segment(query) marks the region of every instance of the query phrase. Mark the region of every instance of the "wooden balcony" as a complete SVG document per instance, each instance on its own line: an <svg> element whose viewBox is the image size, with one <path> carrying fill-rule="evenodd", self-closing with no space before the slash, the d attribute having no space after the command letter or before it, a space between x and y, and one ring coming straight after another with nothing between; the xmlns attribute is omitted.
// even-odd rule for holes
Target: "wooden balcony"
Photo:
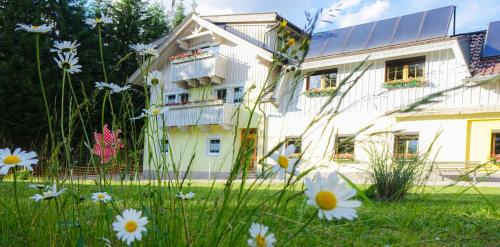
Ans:
<svg viewBox="0 0 500 247"><path fill-rule="evenodd" d="M198 55L177 59L171 61L170 78L172 78L172 82L177 84L180 87L185 89L197 87L207 86L211 84L222 84L226 77L227 58L216 52L207 52L209 53L198 54Z"/></svg>
<svg viewBox="0 0 500 247"><path fill-rule="evenodd" d="M175 127L184 128L190 126L196 126L201 128L205 128L209 125L219 125L224 128L230 129L234 125L236 117L234 115L237 105L229 103L225 103L220 100L210 102L192 103L181 105L169 106L169 110L165 115L165 126L170 127Z"/></svg>

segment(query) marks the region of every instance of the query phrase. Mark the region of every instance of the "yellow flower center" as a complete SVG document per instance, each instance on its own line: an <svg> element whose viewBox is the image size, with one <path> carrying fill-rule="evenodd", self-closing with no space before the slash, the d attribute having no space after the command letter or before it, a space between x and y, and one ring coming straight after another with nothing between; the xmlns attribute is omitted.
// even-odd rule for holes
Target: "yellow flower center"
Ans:
<svg viewBox="0 0 500 247"><path fill-rule="evenodd" d="M255 237L256 243L256 245L259 247L264 247L266 245L266 241L265 237L259 234Z"/></svg>
<svg viewBox="0 0 500 247"><path fill-rule="evenodd" d="M20 160L19 156L15 155L9 155L4 158L3 163L7 164L8 165L13 165L17 164L21 162L21 158Z"/></svg>
<svg viewBox="0 0 500 247"><path fill-rule="evenodd" d="M160 109L154 109L152 112L153 115L156 116L160 114Z"/></svg>
<svg viewBox="0 0 500 247"><path fill-rule="evenodd" d="M280 155L278 158L278 163L281 168L287 169L289 165L289 161L287 157L283 155Z"/></svg>
<svg viewBox="0 0 500 247"><path fill-rule="evenodd" d="M282 20L280 24L281 27L284 28L286 27L288 22L286 20Z"/></svg>
<svg viewBox="0 0 500 247"><path fill-rule="evenodd" d="M101 200L105 198L105 195L104 194L100 194L96 197Z"/></svg>
<svg viewBox="0 0 500 247"><path fill-rule="evenodd" d="M337 200L334 194L330 192L326 191L321 191L316 195L315 199L320 209L325 210L331 210L335 208L336 208L337 202Z"/></svg>
<svg viewBox="0 0 500 247"><path fill-rule="evenodd" d="M71 64L69 62L65 62L65 61L61 63L61 67L64 69L66 69L66 70L71 68Z"/></svg>
<svg viewBox="0 0 500 247"><path fill-rule="evenodd" d="M155 78L151 80L151 84L153 85L157 85L159 82L160 81L156 78Z"/></svg>
<svg viewBox="0 0 500 247"><path fill-rule="evenodd" d="M125 230L130 233L131 233L135 232L138 226L136 221L128 221L125 225Z"/></svg>
<svg viewBox="0 0 500 247"><path fill-rule="evenodd" d="M100 23L101 22L101 18L97 17L95 19L96 23Z"/></svg>
<svg viewBox="0 0 500 247"><path fill-rule="evenodd" d="M37 25L32 25L32 29L37 29L41 27Z"/></svg>

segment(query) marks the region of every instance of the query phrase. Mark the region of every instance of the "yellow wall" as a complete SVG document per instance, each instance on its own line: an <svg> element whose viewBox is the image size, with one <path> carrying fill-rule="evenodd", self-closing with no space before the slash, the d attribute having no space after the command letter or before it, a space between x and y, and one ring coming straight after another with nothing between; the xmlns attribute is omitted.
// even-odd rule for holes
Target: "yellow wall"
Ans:
<svg viewBox="0 0 500 247"><path fill-rule="evenodd" d="M213 88L211 87L199 87L197 88L192 88L188 90L189 96L190 97L189 100L192 101L204 101L212 98L212 92Z"/></svg>
<svg viewBox="0 0 500 247"><path fill-rule="evenodd" d="M467 142L466 161L472 161L487 162L491 154L491 140L492 132L500 130L500 119L478 119L476 120L468 120L467 127Z"/></svg>

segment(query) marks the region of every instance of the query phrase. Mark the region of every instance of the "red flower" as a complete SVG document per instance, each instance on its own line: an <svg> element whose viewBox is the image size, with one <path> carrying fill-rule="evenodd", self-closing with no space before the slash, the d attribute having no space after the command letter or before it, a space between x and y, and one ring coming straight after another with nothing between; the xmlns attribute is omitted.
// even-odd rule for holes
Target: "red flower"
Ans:
<svg viewBox="0 0 500 247"><path fill-rule="evenodd" d="M96 155L100 156L101 162L103 164L108 162L117 155L119 149L123 149L124 145L121 140L118 136L121 132L120 128L119 130L113 132L109 130L107 124L105 124L103 130L103 134L94 132L94 137L96 142L94 146L93 153Z"/></svg>

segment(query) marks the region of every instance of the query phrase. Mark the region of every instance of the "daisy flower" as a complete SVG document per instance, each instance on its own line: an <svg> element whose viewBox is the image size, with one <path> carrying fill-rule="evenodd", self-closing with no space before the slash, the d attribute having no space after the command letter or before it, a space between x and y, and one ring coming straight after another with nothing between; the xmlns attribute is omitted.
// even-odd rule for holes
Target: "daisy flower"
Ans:
<svg viewBox="0 0 500 247"><path fill-rule="evenodd" d="M29 188L38 189L45 189L46 187L45 185L41 184L32 184L28 185Z"/></svg>
<svg viewBox="0 0 500 247"><path fill-rule="evenodd" d="M264 225L256 223L252 223L251 228L250 226L249 232L251 237L247 242L249 246L254 247L271 247L275 245L276 239L274 234L269 232L269 235L268 232L268 227Z"/></svg>
<svg viewBox="0 0 500 247"><path fill-rule="evenodd" d="M102 24L109 24L113 23L113 22L112 18L106 15L101 13L101 17L89 18L86 19L85 22L88 25L92 27L90 28L95 28L97 25Z"/></svg>
<svg viewBox="0 0 500 247"><path fill-rule="evenodd" d="M54 59L60 68L66 71L71 74L82 72L81 71L82 66L77 64L79 59L77 58L75 54L71 53L67 53L61 54L59 53L57 54L59 59L55 58Z"/></svg>
<svg viewBox="0 0 500 247"><path fill-rule="evenodd" d="M142 238L142 232L147 232L145 225L149 224L148 223L148 219L145 217L141 217L142 212L134 209L125 209L121 215L116 216L116 220L113 224L113 229L117 234L117 238L125 242L129 245L137 239L139 242Z"/></svg>
<svg viewBox="0 0 500 247"><path fill-rule="evenodd" d="M121 87L118 85L114 83L99 82L95 82L95 87L100 90L106 89L106 88L111 90L111 94L115 93L119 93L125 91L126 91L132 87L129 85L128 85Z"/></svg>
<svg viewBox="0 0 500 247"><path fill-rule="evenodd" d="M71 42L72 41L55 41L53 45L54 48L52 48L51 47L50 52L55 52L59 54L68 53L72 53L76 55L77 51L77 47L81 44L79 44L75 41Z"/></svg>
<svg viewBox="0 0 500 247"><path fill-rule="evenodd" d="M13 153L9 148L0 149L0 175L5 175L9 172L10 168L17 166L21 166L31 171L33 170L31 166L38 163L38 159L36 159L37 154L33 151L29 152L23 151L19 148L16 148Z"/></svg>
<svg viewBox="0 0 500 247"><path fill-rule="evenodd" d="M110 201L111 201L112 197L106 192L95 192L97 193L93 193L91 197L92 200L97 203L98 202L106 203Z"/></svg>
<svg viewBox="0 0 500 247"><path fill-rule="evenodd" d="M52 30L53 26L52 24L46 25L47 24L39 25L29 25L17 23L17 28L15 28L15 31L21 30L22 31L30 32L35 33L46 33Z"/></svg>
<svg viewBox="0 0 500 247"><path fill-rule="evenodd" d="M179 192L176 196L181 199L185 200L192 199L195 195L195 193L191 192L190 192L186 194L185 194L181 192Z"/></svg>
<svg viewBox="0 0 500 247"><path fill-rule="evenodd" d="M154 106L149 109L143 109L143 110L142 114L136 117L130 119L133 120L140 119L146 117L153 117L158 116L167 112L168 112L169 109L167 107L159 108L155 106Z"/></svg>
<svg viewBox="0 0 500 247"><path fill-rule="evenodd" d="M55 198L61 195L66 189L67 188L64 188L58 191L57 188L56 182L54 182L52 187L53 188L46 191L42 194L36 194L30 198L32 199L38 202L38 201L43 200L47 200Z"/></svg>
<svg viewBox="0 0 500 247"><path fill-rule="evenodd" d="M355 208L361 206L361 202L356 200L348 200L356 195L356 190L350 187L344 182L340 180L336 173L331 173L326 177L322 177L318 172L315 177L315 181L311 180L311 178L306 178L305 181L306 188L305 193L308 197L308 204L318 208L318 217L321 219L325 218L330 222L333 218L340 219L344 218L351 220L357 217L357 214Z"/></svg>
<svg viewBox="0 0 500 247"><path fill-rule="evenodd" d="M130 48L139 54L144 56L147 55L155 57L158 57L159 55L158 51L154 48L154 46L150 44L145 44L140 43L136 44L130 45Z"/></svg>
<svg viewBox="0 0 500 247"><path fill-rule="evenodd" d="M164 83L164 78L163 73L157 70L148 73L147 78L147 85L150 86L155 86L160 85L161 87Z"/></svg>
<svg viewBox="0 0 500 247"><path fill-rule="evenodd" d="M275 163L272 167L274 172L279 174L282 175L286 173L296 175L298 174L297 169L297 159L293 159L289 157L295 153L296 147L295 149L295 145L289 145L285 148L284 144L280 151L276 151L270 156L273 160L274 158Z"/></svg>

